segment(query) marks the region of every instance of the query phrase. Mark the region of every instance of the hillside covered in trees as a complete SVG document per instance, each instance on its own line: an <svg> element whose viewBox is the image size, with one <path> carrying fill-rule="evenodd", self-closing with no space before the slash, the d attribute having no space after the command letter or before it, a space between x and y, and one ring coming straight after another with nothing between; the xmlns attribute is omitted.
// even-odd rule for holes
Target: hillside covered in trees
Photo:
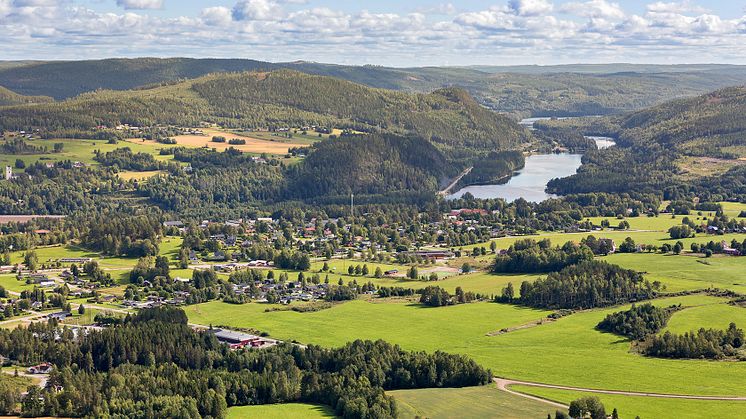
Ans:
<svg viewBox="0 0 746 419"><path fill-rule="evenodd" d="M335 349L284 344L262 350L231 350L208 331L197 332L188 327L186 314L181 309L146 309L126 318L122 324L89 333L77 340L69 328L62 330L54 322L33 324L27 328L0 329L0 351L13 361L25 363L47 360L55 366L46 388L31 387L29 396L23 398L20 409L23 416L168 418L173 417L225 417L227 407L234 406L294 402L318 403L331 406L339 416L350 418L397 418L397 406L385 390L483 385L491 381L491 374L466 356L443 353L408 352L383 341L355 341ZM0 394L2 414L13 413L18 396L10 388Z"/></svg>
<svg viewBox="0 0 746 419"><path fill-rule="evenodd" d="M85 94L67 101L49 104L6 108L0 117L0 128L16 130L39 128L48 136L92 136L97 126L113 127L125 123L137 126L166 125L195 126L202 122L217 123L225 127L246 129L296 127L314 125L328 127L349 128L365 132L385 132L401 134L416 134L431 141L447 152L457 155L512 148L528 140L531 136L523 128L506 117L483 108L463 90L452 88L441 89L429 94L413 94L373 88L329 77L312 76L294 71L282 70L268 73L239 73L212 75L189 81L147 89L118 92L102 91Z"/></svg>
<svg viewBox="0 0 746 419"><path fill-rule="evenodd" d="M52 97L42 96L26 96L18 94L4 87L0 86L0 106L8 106L24 104L35 103L45 103L53 101Z"/></svg>
<svg viewBox="0 0 746 419"><path fill-rule="evenodd" d="M583 165L576 175L550 182L548 186L551 192L563 194L594 192L641 192L662 193L665 199L696 196L706 200L746 200L746 184L744 180L746 149L746 120L742 117L746 111L746 87L732 87L694 98L676 100L651 108L621 116L577 121L550 121L539 125L572 127L587 134L599 134L613 136L619 146L604 150L592 150L583 157ZM702 173L695 171L698 163L706 166Z"/></svg>
<svg viewBox="0 0 746 419"><path fill-rule="evenodd" d="M447 67L394 68L378 66L351 66L304 62L274 63L242 59L136 58L77 61L34 62L0 67L0 85L22 94L51 96L59 100L100 89L124 90L200 77L213 73L291 69L309 74L335 77L372 87L414 92L428 93L443 87L458 86L465 89L482 104L495 110L524 116L569 115L599 115L639 109L679 97L696 95L728 86L746 83L746 69L738 66L642 66L638 65L614 66L553 66L473 67L467 68Z"/></svg>

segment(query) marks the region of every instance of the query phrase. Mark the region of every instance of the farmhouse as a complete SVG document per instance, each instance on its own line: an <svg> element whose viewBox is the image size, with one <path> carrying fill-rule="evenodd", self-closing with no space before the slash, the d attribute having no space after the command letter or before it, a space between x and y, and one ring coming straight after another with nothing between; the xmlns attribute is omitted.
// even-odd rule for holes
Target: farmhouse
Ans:
<svg viewBox="0 0 746 419"><path fill-rule="evenodd" d="M62 321L69 317L73 315L69 312L62 311L60 312L52 313L47 316L50 319L54 319L60 321Z"/></svg>
<svg viewBox="0 0 746 419"><path fill-rule="evenodd" d="M53 369L53 365L51 363L45 362L43 363L29 367L27 370L29 374L47 374L51 373Z"/></svg>

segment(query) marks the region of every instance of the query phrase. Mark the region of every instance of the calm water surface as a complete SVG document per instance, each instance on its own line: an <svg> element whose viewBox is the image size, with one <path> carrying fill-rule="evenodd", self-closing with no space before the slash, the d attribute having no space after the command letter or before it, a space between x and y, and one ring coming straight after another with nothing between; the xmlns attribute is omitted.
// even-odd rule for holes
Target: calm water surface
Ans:
<svg viewBox="0 0 746 419"><path fill-rule="evenodd" d="M533 202L539 202L554 196L545 192L547 183L554 178L561 178L575 174L577 169L581 164L581 154L554 154L532 155L527 157L525 167L519 171L505 183L485 185L469 186L462 189L449 196L450 199L459 198L468 191L477 198L503 198L510 202L520 197ZM609 148L615 144L612 138L587 136L595 141L599 149ZM519 122L532 130L534 121L550 118L528 118Z"/></svg>
<svg viewBox="0 0 746 419"><path fill-rule="evenodd" d="M546 185L553 178L565 177L574 174L581 163L581 154L543 154L527 156L524 168L520 170L504 184L483 185L469 186L464 188L449 196L449 198L459 198L468 191L477 198L503 198L510 202L520 197L533 202L540 202L553 196L545 192Z"/></svg>

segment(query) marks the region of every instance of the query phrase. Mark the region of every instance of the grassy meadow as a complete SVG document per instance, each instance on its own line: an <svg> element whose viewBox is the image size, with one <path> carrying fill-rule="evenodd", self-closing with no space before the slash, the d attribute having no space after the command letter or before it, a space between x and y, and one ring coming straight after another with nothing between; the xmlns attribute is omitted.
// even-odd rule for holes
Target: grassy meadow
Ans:
<svg viewBox="0 0 746 419"><path fill-rule="evenodd" d="M550 400L566 404L581 397L592 396L598 397L606 408L606 413L610 415L612 410L616 407L621 418L634 418L638 416L642 419L699 419L704 417L715 418L741 418L746 410L746 401L721 401L701 400L671 399L635 396L602 394L524 386L510 386L512 390L536 396Z"/></svg>
<svg viewBox="0 0 746 419"><path fill-rule="evenodd" d="M612 334L596 331L595 327L606 315L626 307L584 311L560 319L494 336L489 335L504 328L530 324L545 317L548 312L494 303L477 303L437 308L426 308L410 302L374 300L370 302L359 300L335 305L329 309L308 313L299 313L291 311L266 312L267 304L230 305L219 301L186 307L190 321L196 323L253 328L264 331L277 338L327 346L338 346L355 339L384 339L410 350L443 351L466 354L498 375L517 379L591 388L711 395L737 395L746 393L746 364L690 360L671 360L647 358L631 352L628 340ZM654 305L665 306L682 303L686 308L725 303L725 299L698 294L694 295L655 300ZM676 313L672 321L686 311Z"/></svg>
<svg viewBox="0 0 746 419"><path fill-rule="evenodd" d="M477 387L453 388L440 388L390 391L386 393L395 398L401 419L427 418L434 419L445 419L458 417L469 418L491 418L514 419L533 418L540 419L553 412L557 409L543 402L532 400L500 391L493 385Z"/></svg>
<svg viewBox="0 0 746 419"><path fill-rule="evenodd" d="M247 419L251 418L262 419L303 419L332 418L336 417L333 411L330 407L326 406L296 403L290 403L286 404L257 405L232 407L228 409L227 415L227 419Z"/></svg>

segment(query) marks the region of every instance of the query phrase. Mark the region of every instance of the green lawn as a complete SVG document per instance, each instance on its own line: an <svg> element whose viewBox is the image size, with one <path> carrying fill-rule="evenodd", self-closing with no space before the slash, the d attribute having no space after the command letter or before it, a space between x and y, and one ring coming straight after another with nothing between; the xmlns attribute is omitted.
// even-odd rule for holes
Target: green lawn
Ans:
<svg viewBox="0 0 746 419"><path fill-rule="evenodd" d="M338 346L355 339L383 339L411 350L440 350L468 355L497 375L524 380L591 388L711 395L746 395L746 363L653 359L630 353L630 342L612 334L595 331L595 327L607 314L627 308L621 307L580 312L557 320L495 336L488 336L489 332L512 326L522 325L546 316L546 312L492 303L477 303L440 308L424 308L414 304L371 302L357 300L314 313L298 313L289 311L265 313L262 304L234 305L212 302L185 308L191 321L196 323L256 328L280 339L319 344L323 346ZM653 303L662 306L681 303L686 306L721 303L727 300L701 295L659 299Z"/></svg>
<svg viewBox="0 0 746 419"><path fill-rule="evenodd" d="M24 140L29 144L35 146L45 146L51 151L56 143L63 143L63 150L59 153L36 154L22 155L0 155L0 165L7 165L14 166L16 159L20 159L24 161L27 166L37 161L48 162L65 161L63 160L79 161L91 165L95 165L99 163L93 160L94 154L94 150L99 150L103 152L108 152L120 148L129 147L134 152L142 152L154 155L158 159L171 159L173 156L159 156L159 150L168 146L151 142L127 141L119 141L118 144L109 144L105 141L99 140L73 139L50 139L46 140L38 139L36 140Z"/></svg>
<svg viewBox="0 0 746 419"><path fill-rule="evenodd" d="M33 381L29 378L24 376L17 376L13 375L16 367L6 367L4 368L0 367L0 378L3 382L9 384L13 388L19 391L25 391L29 386L33 385ZM18 372L24 372L24 367L18 367Z"/></svg>
<svg viewBox="0 0 746 419"><path fill-rule="evenodd" d="M709 304L685 309L674 313L667 323L667 327L664 330L679 334L692 331L701 328L712 328L725 330L731 322L735 322L737 326L742 328L746 327L746 308L730 305L724 302L717 304Z"/></svg>
<svg viewBox="0 0 746 419"><path fill-rule="evenodd" d="M330 407L326 406L296 403L289 403L287 404L257 405L232 407L228 409L227 419L234 419L255 418L259 419L300 419L331 418L336 417L333 411Z"/></svg>
<svg viewBox="0 0 746 419"><path fill-rule="evenodd" d="M725 202L721 202L722 207L723 205L723 210L726 215L730 217L738 217L741 211L746 211L746 203Z"/></svg>
<svg viewBox="0 0 746 419"><path fill-rule="evenodd" d="M698 257L693 255L667 255L647 253L636 253L634 254L614 254L604 258L608 262L630 269L646 273L645 278L651 281L657 280L667 285L667 291L678 291L688 289L701 289L710 287L725 288L740 292L746 292L746 277L744 273L746 266L746 258L722 256L716 256L709 258Z"/></svg>
<svg viewBox="0 0 746 419"><path fill-rule="evenodd" d="M26 284L25 281L16 279L16 274L2 274L0 277L0 286L4 287L6 290L14 292L21 292L25 290L32 290L34 286L33 284Z"/></svg>
<svg viewBox="0 0 746 419"><path fill-rule="evenodd" d="M608 415L616 407L621 418L634 418L638 416L642 419L689 419L712 418L742 418L746 409L746 402L736 401L722 401L671 399L634 396L599 394L524 386L512 386L511 389L566 404L578 398L589 396L597 396L605 406Z"/></svg>
<svg viewBox="0 0 746 419"><path fill-rule="evenodd" d="M399 415L402 419L426 418L435 419L460 418L489 418L518 419L529 418L540 419L545 417L549 413L554 413L556 409L547 404L500 391L493 385L477 387L434 389L400 390L386 392L396 398Z"/></svg>

